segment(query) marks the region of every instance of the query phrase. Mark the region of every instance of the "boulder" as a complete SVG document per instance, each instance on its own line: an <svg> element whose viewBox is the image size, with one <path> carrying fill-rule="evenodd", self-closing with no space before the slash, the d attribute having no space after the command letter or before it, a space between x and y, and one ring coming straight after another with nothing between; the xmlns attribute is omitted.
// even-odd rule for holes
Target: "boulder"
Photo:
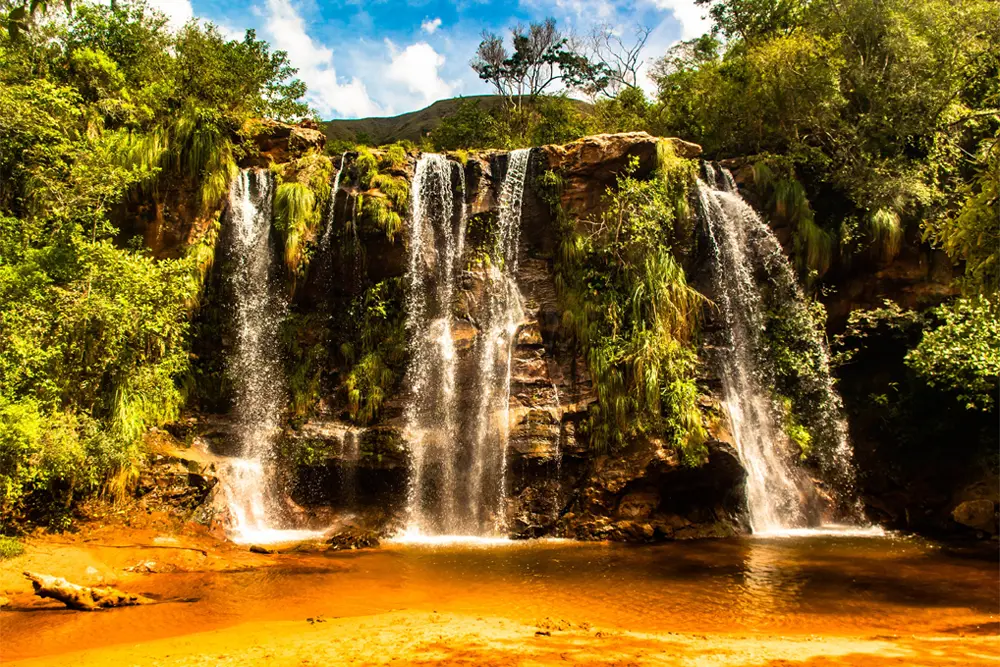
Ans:
<svg viewBox="0 0 1000 667"><path fill-rule="evenodd" d="M991 534L997 533L997 518L995 505L992 500L984 499L964 501L953 509L952 516L956 523Z"/></svg>
<svg viewBox="0 0 1000 667"><path fill-rule="evenodd" d="M240 165L242 167L267 166L271 163L281 163L290 161L302 155L311 149L322 151L326 142L326 136L319 130L306 123L298 125L292 125L266 119L256 121L253 129L253 142L258 151L258 155L246 158Z"/></svg>
<svg viewBox="0 0 1000 667"><path fill-rule="evenodd" d="M330 550L351 550L371 548L377 548L380 544L380 538L376 532L354 527L350 527L332 536L327 542L330 546Z"/></svg>
<svg viewBox="0 0 1000 667"><path fill-rule="evenodd" d="M657 146L660 141L669 141L678 157L695 158L701 154L701 146L678 139L661 139L644 132L625 133L592 135L563 145L549 145L541 147L546 167L561 175L563 182L561 201L564 211L572 218L593 218L600 213L602 201L609 186L613 186L617 178L627 168L634 158L638 160L635 176L642 178L647 176L656 168Z"/></svg>
<svg viewBox="0 0 1000 667"><path fill-rule="evenodd" d="M145 438L149 459L138 480L136 492L141 504L150 510L166 512L185 520L193 519L208 524L211 520L210 507L218 480L219 458L209 452L206 444L199 438L195 438L192 445L186 446L168 433L157 429L150 429Z"/></svg>

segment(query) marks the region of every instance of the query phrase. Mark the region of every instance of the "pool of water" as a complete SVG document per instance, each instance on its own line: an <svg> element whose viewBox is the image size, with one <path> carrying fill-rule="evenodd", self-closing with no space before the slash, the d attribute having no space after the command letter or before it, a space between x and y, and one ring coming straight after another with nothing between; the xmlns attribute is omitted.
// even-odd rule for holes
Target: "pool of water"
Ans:
<svg viewBox="0 0 1000 667"><path fill-rule="evenodd" d="M187 634L253 621L358 616L405 609L502 616L531 622L548 617L605 627L652 632L725 632L862 635L998 633L1000 566L995 543L962 547L936 545L918 539L873 535L817 535L678 542L655 546L554 542L390 544L372 551L274 555L273 566L242 571L151 574L124 587L165 600L163 604L87 614L49 607L1 612L4 660Z"/></svg>

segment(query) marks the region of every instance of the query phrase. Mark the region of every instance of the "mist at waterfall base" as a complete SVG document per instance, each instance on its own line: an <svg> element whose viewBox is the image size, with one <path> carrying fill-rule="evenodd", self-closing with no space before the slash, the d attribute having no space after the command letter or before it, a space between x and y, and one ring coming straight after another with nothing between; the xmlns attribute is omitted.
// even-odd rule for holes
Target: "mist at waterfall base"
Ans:
<svg viewBox="0 0 1000 667"><path fill-rule="evenodd" d="M274 453L285 396L284 372L278 347L280 326L285 313L285 305L277 282L271 231L274 177L266 170L242 170L231 186L228 209L230 252L234 266L229 278L233 296L232 319L235 341L227 362L227 373L234 387L233 412L234 431L239 457L229 461L221 476L221 502L228 514L230 539L237 543L269 543L302 540L321 536L322 532L300 529L288 529L289 517L277 499L285 497L273 474Z"/></svg>
<svg viewBox="0 0 1000 667"><path fill-rule="evenodd" d="M762 275L774 297L803 321L809 321L806 302L790 264L772 230L740 196L730 173L705 164L705 178L697 183L700 210L710 248L714 307L722 325L713 340L712 362L721 375L724 402L741 462L746 470L747 507L752 531L757 536L802 536L812 534L881 535L881 528L860 525L861 512L856 508L852 454L840 402L829 368L829 354L821 332L810 326L800 333L800 344L807 348L817 367L809 395L816 397L814 422L829 443L821 461L822 472L846 504L849 523L830 523L831 507L820 496L813 480L792 460L798 455L783 428L781 409L772 393L776 374L763 335L766 324L767 307L760 284Z"/></svg>
<svg viewBox="0 0 1000 667"><path fill-rule="evenodd" d="M455 541L459 535L474 541L503 539L506 534L505 498L511 366L514 337L524 316L516 281L523 192L530 150L511 151L500 191L497 220L490 258L474 271L465 272L467 211L465 204L464 172L458 164L438 154L424 154L418 161L413 181L407 276L407 327L412 357L406 376L408 392L404 431L411 453L406 530L396 538L401 541ZM455 283L464 273L483 281L473 354L460 358L453 339Z"/></svg>

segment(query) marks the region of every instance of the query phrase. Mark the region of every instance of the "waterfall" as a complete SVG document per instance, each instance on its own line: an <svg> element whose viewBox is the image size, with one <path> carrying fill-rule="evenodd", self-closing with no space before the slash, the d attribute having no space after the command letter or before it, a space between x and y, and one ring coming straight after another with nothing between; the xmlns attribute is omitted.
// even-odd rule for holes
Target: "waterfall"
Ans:
<svg viewBox="0 0 1000 667"><path fill-rule="evenodd" d="M324 231L320 245L321 249L327 248L329 244L329 240L335 223L335 216L337 196L339 192L341 179L346 164L347 154L345 151L341 156L340 164L335 174L331 188L330 202ZM357 236L355 230L355 240Z"/></svg>
<svg viewBox="0 0 1000 667"><path fill-rule="evenodd" d="M523 193L530 149L521 149L510 152L507 173L502 184L498 205L495 245L487 267L482 298L480 330L476 343L479 354L478 383L475 389L479 397L469 494L470 507L481 527L489 518L484 513L488 510L481 501L490 470L500 468L496 482L499 501L493 524L494 533L506 532L506 509L505 504L507 449L509 442L509 409L512 359L515 335L524 315L515 278L517 271Z"/></svg>
<svg viewBox="0 0 1000 667"><path fill-rule="evenodd" d="M243 170L231 185L228 209L233 267L230 278L233 300L234 345L227 361L227 370L234 387L233 416L235 437L240 457L233 459L222 476L222 494L232 521L231 536L235 542L270 541L309 535L277 530L285 523L283 508L274 501L282 495L272 474L275 441L280 431L280 419L285 399L285 385L279 345L279 329L285 313L285 306L275 279L274 253L270 236L274 185L272 174L262 170Z"/></svg>
<svg viewBox="0 0 1000 667"><path fill-rule="evenodd" d="M721 339L714 341L714 361L720 372L726 406L741 459L747 471L747 504L754 533L771 533L819 523L819 496L812 480L793 461L797 453L785 433L781 406L774 404L774 371L764 337L768 309L757 276L766 275L767 289L801 320L808 322L807 305L790 264L772 231L739 195L730 173L722 169L720 188L715 171L706 164L705 175L710 184L698 180L698 196L712 254L713 297L723 328ZM816 402L811 420L830 445L820 461L826 477L848 495L853 489L853 468L851 450L841 412L841 401L834 388L829 369L828 351L820 331L808 326L797 343L814 359L817 370L806 389Z"/></svg>
<svg viewBox="0 0 1000 667"><path fill-rule="evenodd" d="M464 260L466 217L464 174L457 164L438 154L425 154L418 161L413 181L407 276L407 328L412 356L406 379L412 397L405 412L405 431L411 453L411 471L408 497L409 537L433 534L503 534L506 527L505 513L506 455L513 337L522 318L520 299L514 277L517 267L521 203L529 151L511 152L507 174L502 184L493 250L476 307L476 359L462 364L453 341L454 305ZM463 201L455 202L456 174Z"/></svg>
<svg viewBox="0 0 1000 667"><path fill-rule="evenodd" d="M411 447L411 475L408 502L408 511L413 529L419 532L431 531L430 505L437 505L436 521L438 532L448 532L455 527L455 461L459 444L456 420L456 357L451 332L451 311L455 285L457 243L454 223L453 166L443 155L425 153L418 162L411 188L411 222L407 279L407 329L411 347L411 363L407 375L412 395L405 414L406 431ZM425 489L429 465L438 468L436 489Z"/></svg>

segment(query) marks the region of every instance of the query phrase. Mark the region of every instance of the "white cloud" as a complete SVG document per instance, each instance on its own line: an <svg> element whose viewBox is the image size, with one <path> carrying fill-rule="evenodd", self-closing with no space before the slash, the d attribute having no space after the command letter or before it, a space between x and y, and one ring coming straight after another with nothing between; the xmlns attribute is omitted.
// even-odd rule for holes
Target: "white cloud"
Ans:
<svg viewBox="0 0 1000 667"><path fill-rule="evenodd" d="M194 17L193 7L190 0L148 0L148 5L152 8L158 10L167 16L170 27L175 30L181 28L186 23Z"/></svg>
<svg viewBox="0 0 1000 667"><path fill-rule="evenodd" d="M304 20L288 0L268 0L264 29L274 49L286 51L292 65L298 68L298 77L308 85L307 101L326 119L332 116L347 117L359 117L376 115L382 111L369 95L364 83L355 76L347 83L338 82L332 49L313 40L306 31Z"/></svg>
<svg viewBox="0 0 1000 667"><path fill-rule="evenodd" d="M391 81L403 85L412 93L419 95L421 105L451 96L455 85L442 80L438 70L446 64L446 57L436 52L427 42L417 42L400 51L388 40L385 41L392 57L386 71L387 78Z"/></svg>
<svg viewBox="0 0 1000 667"><path fill-rule="evenodd" d="M432 34L437 31L437 29L441 27L442 23L442 18L435 18L433 19L428 19L424 20L421 24L421 30L428 34Z"/></svg>
<svg viewBox="0 0 1000 667"><path fill-rule="evenodd" d="M694 0L653 0L653 4L659 9L671 11L674 18L681 26L680 40L686 40L698 37L710 30L712 26L712 22L707 16L706 8L695 4Z"/></svg>

